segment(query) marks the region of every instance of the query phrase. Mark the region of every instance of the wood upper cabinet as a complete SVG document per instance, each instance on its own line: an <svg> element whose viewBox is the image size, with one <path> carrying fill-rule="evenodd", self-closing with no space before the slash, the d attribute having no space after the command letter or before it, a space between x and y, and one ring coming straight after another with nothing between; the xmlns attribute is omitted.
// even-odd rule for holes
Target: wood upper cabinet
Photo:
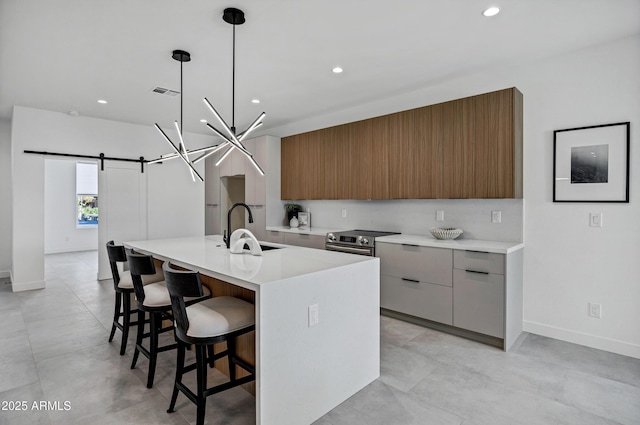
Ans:
<svg viewBox="0 0 640 425"><path fill-rule="evenodd" d="M283 138L281 158L282 176L282 199L298 200L307 199L415 199L440 198L522 198L522 94L515 88L456 100Z"/></svg>
<svg viewBox="0 0 640 425"><path fill-rule="evenodd" d="M340 127L342 132L337 135L338 143L342 144L339 159L340 169L338 199L356 199L360 200L379 199L389 199L389 165L388 160L389 120L387 116L355 122Z"/></svg>
<svg viewBox="0 0 640 425"><path fill-rule="evenodd" d="M306 146L304 153L305 157L297 159L303 164L303 168L300 172L305 174L303 181L306 186L305 197L296 199L336 199L336 186L335 171L337 159L335 153L336 140L334 128L327 128L322 130L314 131L307 133Z"/></svg>
<svg viewBox="0 0 640 425"><path fill-rule="evenodd" d="M305 169L307 158L310 156L307 154L308 146L307 142L309 132L281 139L281 198L294 200L299 199L306 199L306 180Z"/></svg>
<svg viewBox="0 0 640 425"><path fill-rule="evenodd" d="M443 169L442 158L443 150L442 127L443 112L441 104L410 110L389 115L389 186L390 198L397 199L442 198L442 173Z"/></svg>
<svg viewBox="0 0 640 425"><path fill-rule="evenodd" d="M470 97L443 103L443 118L444 124L443 141L443 198L449 199L458 198L475 198L475 98Z"/></svg>
<svg viewBox="0 0 640 425"><path fill-rule="evenodd" d="M503 90L475 96L476 122L475 153L475 172L476 176L475 193L475 198L522 198L522 94L515 88Z"/></svg>
<svg viewBox="0 0 640 425"><path fill-rule="evenodd" d="M281 189L282 199L300 200L305 199L388 199L388 120L385 116L287 137L282 139L282 172Z"/></svg>

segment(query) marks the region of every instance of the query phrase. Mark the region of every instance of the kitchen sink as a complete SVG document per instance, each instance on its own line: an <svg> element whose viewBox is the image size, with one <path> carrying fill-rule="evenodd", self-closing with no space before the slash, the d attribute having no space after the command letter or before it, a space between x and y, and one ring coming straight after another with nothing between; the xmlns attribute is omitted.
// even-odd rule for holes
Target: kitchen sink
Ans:
<svg viewBox="0 0 640 425"><path fill-rule="evenodd" d="M265 251L277 249L281 249L283 247L281 247L262 245L263 244L259 245L262 250ZM244 249L250 249L248 245L245 244L243 248Z"/></svg>

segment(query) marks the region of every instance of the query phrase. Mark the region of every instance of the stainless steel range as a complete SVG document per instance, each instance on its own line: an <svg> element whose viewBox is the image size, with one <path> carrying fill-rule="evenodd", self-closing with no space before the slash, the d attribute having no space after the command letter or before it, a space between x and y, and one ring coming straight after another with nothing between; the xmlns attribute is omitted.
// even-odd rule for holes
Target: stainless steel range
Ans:
<svg viewBox="0 0 640 425"><path fill-rule="evenodd" d="M375 256L375 238L383 236L398 234L398 232L389 232L365 230L351 230L346 231L327 233L325 241L325 249L328 250L356 254L370 256Z"/></svg>

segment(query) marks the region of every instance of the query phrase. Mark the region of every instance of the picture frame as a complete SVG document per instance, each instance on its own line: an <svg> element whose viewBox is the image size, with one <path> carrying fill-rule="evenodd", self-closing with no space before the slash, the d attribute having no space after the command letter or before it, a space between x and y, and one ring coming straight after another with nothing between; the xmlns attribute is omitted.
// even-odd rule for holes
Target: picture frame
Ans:
<svg viewBox="0 0 640 425"><path fill-rule="evenodd" d="M554 130L553 177L553 202L596 202L629 203L630 133L630 122L615 123L558 130Z"/></svg>
<svg viewBox="0 0 640 425"><path fill-rule="evenodd" d="M305 229L310 227L310 213L306 212L298 212L298 215L299 227Z"/></svg>

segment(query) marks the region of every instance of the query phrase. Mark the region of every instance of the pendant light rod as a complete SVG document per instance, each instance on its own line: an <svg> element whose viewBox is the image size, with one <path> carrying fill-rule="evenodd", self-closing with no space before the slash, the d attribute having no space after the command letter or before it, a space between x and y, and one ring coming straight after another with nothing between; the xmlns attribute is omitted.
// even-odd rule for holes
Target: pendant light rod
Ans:
<svg viewBox="0 0 640 425"><path fill-rule="evenodd" d="M242 10L235 8L225 8L223 15L223 20L233 26L232 47L232 117L231 128L235 136L236 129L235 124L235 29L236 25L242 25L245 21L244 13Z"/></svg>
<svg viewBox="0 0 640 425"><path fill-rule="evenodd" d="M236 133L235 120L235 25L233 25L233 40L232 42L233 46L232 51L233 49L232 72L232 124L231 128L234 134Z"/></svg>
<svg viewBox="0 0 640 425"><path fill-rule="evenodd" d="M182 50L174 50L172 53L172 58L175 60L180 62L180 128L183 129L183 68L183 63L191 61L190 53L186 51Z"/></svg>

